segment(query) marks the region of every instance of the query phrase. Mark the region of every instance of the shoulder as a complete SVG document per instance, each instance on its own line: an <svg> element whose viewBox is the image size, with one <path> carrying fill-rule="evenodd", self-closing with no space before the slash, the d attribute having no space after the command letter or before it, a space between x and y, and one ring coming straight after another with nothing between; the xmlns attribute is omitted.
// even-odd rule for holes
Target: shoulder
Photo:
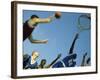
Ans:
<svg viewBox="0 0 100 80"><path fill-rule="evenodd" d="M28 60L27 59L31 58L31 56L27 54L24 54L23 57L24 60Z"/></svg>

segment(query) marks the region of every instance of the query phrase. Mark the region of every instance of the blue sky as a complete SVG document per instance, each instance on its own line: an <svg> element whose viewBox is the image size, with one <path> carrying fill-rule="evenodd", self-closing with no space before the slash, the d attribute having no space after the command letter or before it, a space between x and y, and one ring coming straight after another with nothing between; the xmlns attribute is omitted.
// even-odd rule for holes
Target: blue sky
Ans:
<svg viewBox="0 0 100 80"><path fill-rule="evenodd" d="M39 64L41 60L41 59L45 59L47 60L47 64L48 64L57 57L57 56L60 52L62 55L60 59L62 59L66 56L67 56L71 45L76 33L77 33L78 29L77 26L78 28L77 21L78 17L83 14L87 14L86 13L82 13L68 12L62 12L62 15L60 19L56 19L50 23L45 23L39 24L35 30L34 30L32 34L35 39L48 39L48 43L46 44L34 44L30 43L28 39L26 39L23 43L23 48L24 54L28 54L31 55L32 51L38 51L40 54L39 58L37 60ZM90 30L86 30L88 31L84 31L80 33L78 40L77 40L75 45L74 52L75 53L77 54L77 60L76 58L77 65L78 67L81 63L83 54L87 51L89 58L91 54L90 43ZM41 18L45 18L49 16L54 14L54 12L52 11L46 12L48 11L38 11L24 10L23 13L23 22L24 22L29 19L31 15L35 14L39 16Z"/></svg>

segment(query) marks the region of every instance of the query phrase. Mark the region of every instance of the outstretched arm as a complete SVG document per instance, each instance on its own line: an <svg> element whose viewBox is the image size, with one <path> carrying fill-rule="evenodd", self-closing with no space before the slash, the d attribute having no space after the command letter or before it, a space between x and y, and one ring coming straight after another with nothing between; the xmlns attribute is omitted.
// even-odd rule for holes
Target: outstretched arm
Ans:
<svg viewBox="0 0 100 80"><path fill-rule="evenodd" d="M52 63L47 66L46 67L46 68L50 68L61 56L61 54L58 54L57 58L51 62Z"/></svg>
<svg viewBox="0 0 100 80"><path fill-rule="evenodd" d="M38 18L36 19L36 23L48 23L54 20L55 19L60 19L61 15L61 12L56 12L51 16L50 16L47 18Z"/></svg>
<svg viewBox="0 0 100 80"><path fill-rule="evenodd" d="M42 43L43 43L43 44L48 42L48 40L39 40L33 39L32 34L27 38L29 39L31 43L36 43L36 44L40 43L38 44Z"/></svg>
<svg viewBox="0 0 100 80"><path fill-rule="evenodd" d="M36 18L36 23L49 23L54 20L55 17L53 16L51 16L47 18Z"/></svg>

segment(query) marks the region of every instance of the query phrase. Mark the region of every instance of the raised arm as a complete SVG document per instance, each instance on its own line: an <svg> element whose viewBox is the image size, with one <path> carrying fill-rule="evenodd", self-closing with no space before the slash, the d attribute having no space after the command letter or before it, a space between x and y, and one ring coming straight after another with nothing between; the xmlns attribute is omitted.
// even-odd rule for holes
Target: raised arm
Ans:
<svg viewBox="0 0 100 80"><path fill-rule="evenodd" d="M61 54L58 54L57 58L50 63L50 64L46 66L46 68L50 68L61 56Z"/></svg>
<svg viewBox="0 0 100 80"><path fill-rule="evenodd" d="M77 33L75 36L75 37L70 48L69 53L70 54L72 54L74 49L75 43L78 38L79 34Z"/></svg>
<svg viewBox="0 0 100 80"><path fill-rule="evenodd" d="M85 66L86 57L87 55L87 51L83 56L83 57L82 61L81 66Z"/></svg>

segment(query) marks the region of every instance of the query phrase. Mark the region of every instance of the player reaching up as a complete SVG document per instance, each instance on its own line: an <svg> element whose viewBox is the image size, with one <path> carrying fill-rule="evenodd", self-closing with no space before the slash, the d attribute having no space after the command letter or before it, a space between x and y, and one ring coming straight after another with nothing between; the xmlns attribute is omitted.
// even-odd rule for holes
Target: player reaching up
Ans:
<svg viewBox="0 0 100 80"><path fill-rule="evenodd" d="M40 18L36 15L32 15L30 18L30 19L27 20L23 25L23 41L27 39L28 38L29 39L31 43L37 43L35 44L40 43L46 43L49 41L47 40L37 40L32 37L32 33L34 29L35 31L35 29L39 23L49 23L53 21L55 19L59 19L61 17L61 13L59 12L55 12L54 15L47 18Z"/></svg>

